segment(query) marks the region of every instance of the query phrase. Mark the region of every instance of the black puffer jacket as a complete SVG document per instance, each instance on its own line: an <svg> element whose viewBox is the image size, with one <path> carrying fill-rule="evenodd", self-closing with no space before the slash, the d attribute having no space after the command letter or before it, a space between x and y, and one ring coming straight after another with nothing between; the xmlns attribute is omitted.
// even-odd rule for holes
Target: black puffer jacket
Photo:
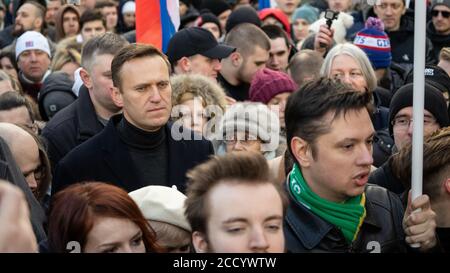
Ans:
<svg viewBox="0 0 450 273"><path fill-rule="evenodd" d="M450 45L450 35L441 35L437 33L432 21L427 22L427 27L426 31L428 39L432 42L433 46L434 59L439 60L439 54L442 48L445 47L449 47Z"/></svg>
<svg viewBox="0 0 450 273"><path fill-rule="evenodd" d="M369 177L369 183L377 185L382 187L399 195L401 195L405 190L405 189L402 182L393 174L390 164L389 160L376 170L371 173Z"/></svg>
<svg viewBox="0 0 450 273"><path fill-rule="evenodd" d="M299 253L304 252L325 252L338 253L353 252L357 253L372 252L390 253L397 252L406 252L408 248L404 240L405 236L402 226L403 210L400 200L396 195L383 188L373 185L368 185L365 190L366 196L366 216L355 241L351 244L347 243L345 238L341 231L335 226L327 222L310 211L290 196L291 203L287 212L284 223L284 228L286 239L286 245L289 252Z"/></svg>
<svg viewBox="0 0 450 273"><path fill-rule="evenodd" d="M392 61L402 66L407 70L413 67L414 59L414 19L409 16L405 15L401 18L400 30L396 31L386 31L390 39L391 45L392 57ZM433 53L433 46L430 40L428 38L426 41L426 64L435 64L436 60Z"/></svg>
<svg viewBox="0 0 450 273"><path fill-rule="evenodd" d="M48 121L50 119L59 111L74 102L78 98L72 90L73 81L69 77L69 75L63 72L59 71L51 74L44 80L43 85L39 94L38 99L39 110L42 117L44 121Z"/></svg>

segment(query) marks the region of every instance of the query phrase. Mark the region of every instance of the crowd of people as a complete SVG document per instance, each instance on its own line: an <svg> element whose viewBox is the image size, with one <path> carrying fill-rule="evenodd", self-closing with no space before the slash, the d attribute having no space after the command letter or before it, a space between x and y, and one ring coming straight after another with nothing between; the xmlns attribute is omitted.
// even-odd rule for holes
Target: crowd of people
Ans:
<svg viewBox="0 0 450 273"><path fill-rule="evenodd" d="M413 126L414 0L274 0L278 7L259 9L257 0L179 0L180 27L170 40L165 53L154 46L136 42L136 2L129 0L81 0L75 5L65 0L0 0L0 252L196 253L287 252L450 252L450 0L427 0L427 26L424 109L423 195L411 199L412 143ZM329 27L324 14L331 12L335 18Z"/></svg>

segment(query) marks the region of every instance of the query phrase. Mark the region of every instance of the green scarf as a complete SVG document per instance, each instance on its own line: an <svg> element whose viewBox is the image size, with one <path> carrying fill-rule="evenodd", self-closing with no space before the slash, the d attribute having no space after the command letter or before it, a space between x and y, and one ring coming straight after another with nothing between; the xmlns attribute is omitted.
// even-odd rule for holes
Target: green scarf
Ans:
<svg viewBox="0 0 450 273"><path fill-rule="evenodd" d="M300 169L296 163L294 167L289 176L289 187L290 191L297 201L304 205L308 209L326 221L336 226L342 231L344 236L349 244L355 240L366 214L365 205L365 193L349 199L343 203L331 202L320 197L311 190L304 179Z"/></svg>

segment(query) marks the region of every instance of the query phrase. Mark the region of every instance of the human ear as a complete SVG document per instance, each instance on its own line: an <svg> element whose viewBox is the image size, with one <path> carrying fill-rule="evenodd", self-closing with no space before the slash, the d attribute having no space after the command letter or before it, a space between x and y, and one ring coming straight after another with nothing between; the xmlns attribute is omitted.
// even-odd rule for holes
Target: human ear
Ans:
<svg viewBox="0 0 450 273"><path fill-rule="evenodd" d="M182 57L178 62L178 64L181 69L184 73L187 73L191 71L191 63L189 59L190 58L184 57Z"/></svg>
<svg viewBox="0 0 450 273"><path fill-rule="evenodd" d="M208 251L208 241L207 243L206 237L203 233L196 231L195 230L192 234L192 243L195 249L196 253L207 253Z"/></svg>
<svg viewBox="0 0 450 273"><path fill-rule="evenodd" d="M85 68L81 68L79 72L81 80L82 80L84 85L85 85L87 89L91 89L93 85L92 84L92 80L88 72Z"/></svg>
<svg viewBox="0 0 450 273"><path fill-rule="evenodd" d="M114 87L112 89L111 97L115 105L119 107L123 107L123 99L122 94L119 89L120 88Z"/></svg>
<svg viewBox="0 0 450 273"><path fill-rule="evenodd" d="M310 145L303 139L299 137L293 137L290 143L291 148L293 155L298 163L303 167L307 167L310 166L312 159L312 154Z"/></svg>
<svg viewBox="0 0 450 273"><path fill-rule="evenodd" d="M444 182L444 188L447 194L450 194L450 178L446 178L448 179Z"/></svg>

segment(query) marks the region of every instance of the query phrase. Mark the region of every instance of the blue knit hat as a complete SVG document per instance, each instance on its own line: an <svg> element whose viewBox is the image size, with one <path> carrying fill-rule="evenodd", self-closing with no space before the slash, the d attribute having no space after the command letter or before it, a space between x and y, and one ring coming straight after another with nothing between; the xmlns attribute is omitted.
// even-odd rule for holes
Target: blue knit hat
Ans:
<svg viewBox="0 0 450 273"><path fill-rule="evenodd" d="M318 10L312 6L307 4L305 4L295 10L292 16L292 21L296 21L298 19L302 19L306 20L309 24L311 24L317 20L318 20L319 14Z"/></svg>
<svg viewBox="0 0 450 273"><path fill-rule="evenodd" d="M386 68L390 66L392 58L391 51L390 41L388 35L384 31L384 26L381 20L373 17L369 17L366 22L365 28L357 33L354 40L354 44L362 49L367 55L374 69Z"/></svg>

